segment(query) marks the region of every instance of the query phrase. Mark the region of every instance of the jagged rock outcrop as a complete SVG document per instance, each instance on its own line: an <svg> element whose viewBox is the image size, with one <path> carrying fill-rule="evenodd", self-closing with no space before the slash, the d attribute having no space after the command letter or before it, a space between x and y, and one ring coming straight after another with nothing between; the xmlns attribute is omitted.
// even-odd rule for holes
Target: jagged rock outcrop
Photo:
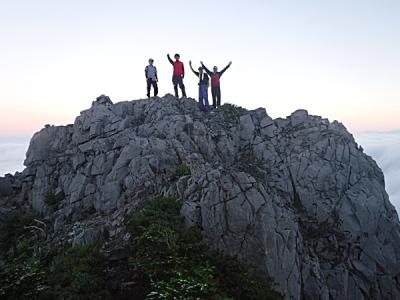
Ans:
<svg viewBox="0 0 400 300"><path fill-rule="evenodd" d="M288 299L400 299L400 228L397 214L385 191L383 174L372 158L364 154L342 124L310 115L305 110L298 110L285 119L271 119L264 109L249 111L229 106L207 113L200 111L195 101L190 99L178 100L169 95L163 97L113 104L107 96L100 96L88 110L82 112L72 125L46 127L32 137L25 162L26 168L22 173L0 179L0 203L4 210L10 207L30 207L46 215L53 228L53 237L62 239L62 235L72 243L103 239L107 241L124 234L121 224L126 213L160 195L173 195L183 200L182 214L189 225L201 226L206 239L211 246L237 257L261 274L274 279L277 288ZM175 169L183 163L191 167L191 175L175 178ZM45 200L50 192L59 203L58 208L54 213Z"/></svg>

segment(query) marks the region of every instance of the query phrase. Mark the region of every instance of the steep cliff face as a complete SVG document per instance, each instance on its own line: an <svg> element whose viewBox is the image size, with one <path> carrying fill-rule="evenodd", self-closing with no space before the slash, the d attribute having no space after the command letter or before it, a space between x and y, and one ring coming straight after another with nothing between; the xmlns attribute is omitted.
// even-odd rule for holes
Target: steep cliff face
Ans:
<svg viewBox="0 0 400 300"><path fill-rule="evenodd" d="M228 105L208 113L201 112L193 99L177 100L169 94L163 98L113 103L106 96L99 97L88 110L82 112L73 125L44 128L33 136L25 162L26 168L22 173L0 179L0 203L4 212L10 206L30 207L46 215L53 226L52 238L60 238L64 235L74 242L102 237L108 241L123 234L121 224L126 213L160 195L171 195L183 200L182 214L188 224L201 227L210 246L236 256L259 273L273 278L287 299L400 299L400 228L397 214L385 191L383 174L372 158L364 154L342 124L310 115L305 110L298 110L285 119L271 119L264 109L249 111ZM177 178L175 173L178 166L183 164L190 166L191 175ZM57 204L57 210L53 211L45 200L50 193Z"/></svg>

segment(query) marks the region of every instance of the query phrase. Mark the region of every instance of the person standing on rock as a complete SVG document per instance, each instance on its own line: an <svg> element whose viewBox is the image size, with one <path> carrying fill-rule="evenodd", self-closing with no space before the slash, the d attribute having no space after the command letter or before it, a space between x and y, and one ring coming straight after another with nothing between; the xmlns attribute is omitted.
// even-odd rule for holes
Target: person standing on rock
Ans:
<svg viewBox="0 0 400 300"><path fill-rule="evenodd" d="M154 94L155 98L158 94L158 87L157 83L158 81L157 70L155 66L153 65L154 61L154 59L150 58L149 60L149 64L145 69L145 73L147 84L147 97L150 98L150 94L151 86L153 86Z"/></svg>
<svg viewBox="0 0 400 300"><path fill-rule="evenodd" d="M201 65L207 73L211 78L211 90L213 101L213 107L216 108L220 106L221 102L220 79L221 77L227 69L231 66L232 62L229 62L229 63L222 71L218 72L218 70L217 66L213 66L213 72L212 72L206 67L202 61L201 60Z"/></svg>
<svg viewBox="0 0 400 300"><path fill-rule="evenodd" d="M189 60L189 64L192 71L199 79L199 84L198 82L199 88L199 105L201 110L206 111L209 109L208 94L209 80L209 76L205 73L203 68L201 67L198 68L198 72L193 69L191 60L190 62Z"/></svg>
<svg viewBox="0 0 400 300"><path fill-rule="evenodd" d="M180 61L180 56L181 55L177 54L174 55L175 61L171 59L169 54L167 54L167 57L169 61L173 66L173 76L172 81L174 86L175 96L177 98L179 98L178 91L178 85L181 90L182 94L182 97L186 97L185 87L183 83L183 79L185 74L184 68L184 64Z"/></svg>

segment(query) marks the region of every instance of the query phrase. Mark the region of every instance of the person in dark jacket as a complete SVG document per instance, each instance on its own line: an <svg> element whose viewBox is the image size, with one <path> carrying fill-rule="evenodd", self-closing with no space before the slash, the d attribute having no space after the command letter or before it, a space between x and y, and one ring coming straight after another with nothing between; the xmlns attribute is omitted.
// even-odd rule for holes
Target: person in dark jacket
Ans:
<svg viewBox="0 0 400 300"><path fill-rule="evenodd" d="M174 55L175 61L172 60L168 53L167 57L169 61L173 66L173 76L172 80L174 87L175 95L178 99L179 98L178 91L178 85L181 90L182 94L182 97L186 97L185 87L183 83L183 79L185 74L184 68L184 64L180 61L180 56L181 55L177 54Z"/></svg>
<svg viewBox="0 0 400 300"><path fill-rule="evenodd" d="M145 69L145 73L147 84L147 97L150 97L150 94L151 86L153 86L154 92L154 96L157 96L158 94L158 87L157 83L158 81L157 70L155 66L153 65L154 61L151 57L149 60L149 64Z"/></svg>
<svg viewBox="0 0 400 300"><path fill-rule="evenodd" d="M206 111L209 109L208 94L209 80L209 76L205 73L203 68L201 67L198 68L198 72L193 69L191 60L189 63L190 67L193 72L199 79L199 84L198 82L199 88L199 105L201 110Z"/></svg>
<svg viewBox="0 0 400 300"><path fill-rule="evenodd" d="M221 77L227 69L231 66L232 62L229 62L229 63L224 69L219 72L218 73L218 69L215 65L213 68L213 72L212 72L205 66L203 62L201 62L201 64L204 69L211 78L211 89L213 101L213 107L215 108L220 106L221 104L221 100L220 79Z"/></svg>

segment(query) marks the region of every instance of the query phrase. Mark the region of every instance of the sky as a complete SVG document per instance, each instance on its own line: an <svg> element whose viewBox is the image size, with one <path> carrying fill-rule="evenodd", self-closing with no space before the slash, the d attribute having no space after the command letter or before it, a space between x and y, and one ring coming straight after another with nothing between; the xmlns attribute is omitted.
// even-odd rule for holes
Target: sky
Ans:
<svg viewBox="0 0 400 300"><path fill-rule="evenodd" d="M307 109L310 113L342 121L351 132L376 131L392 131L400 128L400 25L400 1L338 0L332 1L316 0L182 1L136 1L72 0L68 1L46 0L0 0L0 106L0 136L29 136L47 124L68 124L100 94L106 94L115 102L142 98L146 95L144 71L148 58L153 57L159 73L160 95L173 92L171 81L172 69L165 55L179 53L187 71L185 82L189 96L197 97L197 80L189 70L187 61L192 60L196 68L201 59L209 66L217 65L222 69L229 61L233 61L232 67L224 74L221 83L223 102L229 102L249 108L265 107L272 117L283 117L300 108Z"/></svg>

